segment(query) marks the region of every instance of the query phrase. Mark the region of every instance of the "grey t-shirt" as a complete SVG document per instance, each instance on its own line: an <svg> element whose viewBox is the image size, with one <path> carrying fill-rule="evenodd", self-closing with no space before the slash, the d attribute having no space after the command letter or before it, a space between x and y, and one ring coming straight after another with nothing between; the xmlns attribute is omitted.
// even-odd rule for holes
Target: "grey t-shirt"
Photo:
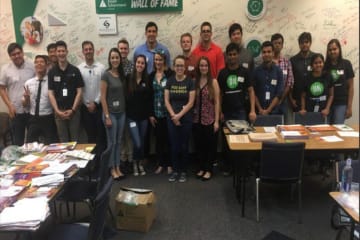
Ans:
<svg viewBox="0 0 360 240"><path fill-rule="evenodd" d="M107 90L106 99L108 108L110 113L118 113L125 112L125 104L124 89L124 85L123 80L125 81L125 79L122 80L121 81L119 77L115 77L108 71L106 71L102 76L101 81L105 81L107 84Z"/></svg>

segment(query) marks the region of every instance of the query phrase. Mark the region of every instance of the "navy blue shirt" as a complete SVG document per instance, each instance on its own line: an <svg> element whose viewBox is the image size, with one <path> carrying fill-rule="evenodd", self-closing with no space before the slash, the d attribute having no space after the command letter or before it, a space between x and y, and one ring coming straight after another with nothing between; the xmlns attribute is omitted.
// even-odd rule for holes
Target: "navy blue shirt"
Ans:
<svg viewBox="0 0 360 240"><path fill-rule="evenodd" d="M255 94L259 101L262 108L267 109L275 97L281 98L283 90L283 77L282 70L278 66L273 63L269 68L262 64L260 66L256 67L253 74L252 81L254 88Z"/></svg>

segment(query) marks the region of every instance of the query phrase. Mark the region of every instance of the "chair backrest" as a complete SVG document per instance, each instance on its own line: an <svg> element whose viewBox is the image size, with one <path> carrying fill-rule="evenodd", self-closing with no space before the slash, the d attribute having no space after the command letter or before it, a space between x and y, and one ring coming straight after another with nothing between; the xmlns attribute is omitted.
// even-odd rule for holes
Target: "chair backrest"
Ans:
<svg viewBox="0 0 360 240"><path fill-rule="evenodd" d="M257 115L256 119L254 123L254 126L270 126L283 125L284 123L284 119L283 115L278 115L274 114L276 115Z"/></svg>
<svg viewBox="0 0 360 240"><path fill-rule="evenodd" d="M95 207L94 208L88 232L88 240L97 240L102 239L102 235L104 228L106 220L106 215L109 205L110 195L111 189L113 182L113 178L109 177L106 183L98 194L94 202Z"/></svg>
<svg viewBox="0 0 360 240"><path fill-rule="evenodd" d="M259 174L261 179L265 180L288 181L295 181L302 178L302 170L303 166L304 156L305 142L284 143L268 142L263 142L262 146L260 162L260 170Z"/></svg>
<svg viewBox="0 0 360 240"><path fill-rule="evenodd" d="M360 164L360 160L358 159L356 160L352 160L351 167L352 165L353 171L353 175L352 182L359 183L360 183L360 174L359 170ZM336 181L337 183L341 182L342 175L342 171L345 165L346 165L346 161L340 161L336 162Z"/></svg>
<svg viewBox="0 0 360 240"><path fill-rule="evenodd" d="M307 113L303 115L298 112L295 112L294 115L294 123L297 124L307 125L326 124L327 122L327 117L325 117L319 112L307 112Z"/></svg>
<svg viewBox="0 0 360 240"><path fill-rule="evenodd" d="M98 188L98 192L101 191L102 188L110 177L111 176L109 166L109 162L111 153L111 149L109 146L101 155L99 167L99 173L98 175L100 180L97 187Z"/></svg>

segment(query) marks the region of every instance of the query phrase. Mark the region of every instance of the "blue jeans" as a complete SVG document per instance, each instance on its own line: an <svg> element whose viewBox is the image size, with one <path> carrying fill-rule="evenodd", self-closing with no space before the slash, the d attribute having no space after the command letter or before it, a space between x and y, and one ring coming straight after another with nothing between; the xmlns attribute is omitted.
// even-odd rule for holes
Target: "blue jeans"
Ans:
<svg viewBox="0 0 360 240"><path fill-rule="evenodd" d="M345 116L347 107L347 105L335 105L331 107L330 115L329 120L330 124L344 124L345 120Z"/></svg>
<svg viewBox="0 0 360 240"><path fill-rule="evenodd" d="M126 114L124 113L110 113L109 116L113 125L110 128L105 126L107 138L107 148L111 148L111 152L109 162L109 167L115 167L120 166L120 144L125 124L125 118ZM105 125L105 117L104 115L102 116L103 120L103 121Z"/></svg>
<svg viewBox="0 0 360 240"><path fill-rule="evenodd" d="M171 158L173 166L175 172L186 172L187 168L187 165L189 157L189 140L192 128L192 124L191 120L184 121L180 121L182 125L176 126L170 118L167 118L168 131L169 135L170 144L171 152Z"/></svg>
<svg viewBox="0 0 360 240"><path fill-rule="evenodd" d="M138 161L144 158L144 148L146 132L147 132L148 121L147 119L143 120L136 121L129 118L128 117L127 122L127 123L130 135L133 142L133 159Z"/></svg>

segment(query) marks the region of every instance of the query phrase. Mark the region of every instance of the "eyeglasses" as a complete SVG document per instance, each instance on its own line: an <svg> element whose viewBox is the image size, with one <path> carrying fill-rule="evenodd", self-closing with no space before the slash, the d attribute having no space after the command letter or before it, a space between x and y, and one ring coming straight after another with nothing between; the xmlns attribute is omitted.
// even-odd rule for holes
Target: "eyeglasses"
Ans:
<svg viewBox="0 0 360 240"><path fill-rule="evenodd" d="M211 33L211 30L201 30L201 33Z"/></svg>

